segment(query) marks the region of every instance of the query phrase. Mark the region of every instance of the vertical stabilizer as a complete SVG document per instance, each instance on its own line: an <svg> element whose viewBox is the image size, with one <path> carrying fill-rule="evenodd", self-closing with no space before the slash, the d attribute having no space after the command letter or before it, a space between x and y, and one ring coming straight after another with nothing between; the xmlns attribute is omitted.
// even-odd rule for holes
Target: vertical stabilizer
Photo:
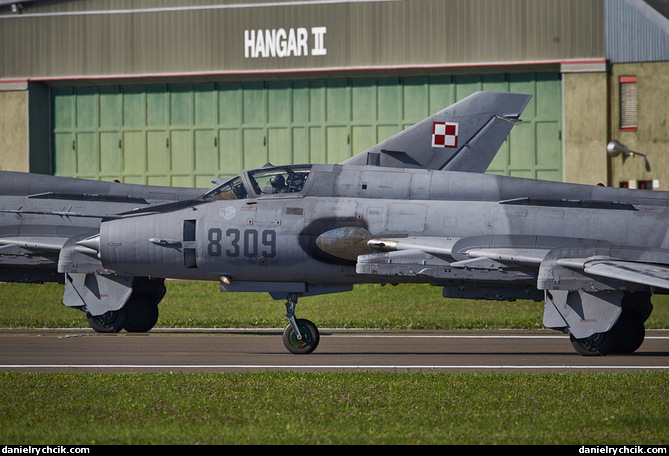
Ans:
<svg viewBox="0 0 669 456"><path fill-rule="evenodd" d="M342 165L365 165L406 168L418 168L472 172L485 172L512 128L529 102L531 95L502 92L477 92L363 152L345 161Z"/></svg>

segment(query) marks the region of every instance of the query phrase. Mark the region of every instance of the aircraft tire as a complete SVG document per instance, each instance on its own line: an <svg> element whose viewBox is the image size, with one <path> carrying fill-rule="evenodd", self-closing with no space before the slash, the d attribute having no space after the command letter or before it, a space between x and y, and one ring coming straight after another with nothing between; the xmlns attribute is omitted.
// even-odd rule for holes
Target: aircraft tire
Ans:
<svg viewBox="0 0 669 456"><path fill-rule="evenodd" d="M594 355L599 355L604 356L613 353L632 353L638 349L643 342L645 335L645 329L643 323L637 314L631 311L623 310L618 320L615 324L609 331L602 333L596 333L589 337L581 339L577 339L570 333L570 338L572 345L578 354L587 356Z"/></svg>
<svg viewBox="0 0 669 456"><path fill-rule="evenodd" d="M148 332L156 324L159 315L158 306L150 296L142 293L134 293L123 308L127 308L127 317L124 325L124 329L129 332Z"/></svg>
<svg viewBox="0 0 669 456"><path fill-rule="evenodd" d="M91 328L100 333L115 333L121 331L125 324L127 316L127 309L124 307L116 311L110 311L98 316L94 316L87 312L87 318Z"/></svg>
<svg viewBox="0 0 669 456"><path fill-rule="evenodd" d="M304 319L297 319L296 322L303 337L302 340L298 340L291 324L289 324L284 328L282 339L284 344L288 351L294 354L308 354L314 351L317 347L320 339L319 332L315 324L308 320Z"/></svg>
<svg viewBox="0 0 669 456"><path fill-rule="evenodd" d="M632 353L638 349L644 341L645 335L645 331L644 324L636 313L624 310L623 311L618 321L615 326L616 338L614 352L619 353Z"/></svg>
<svg viewBox="0 0 669 456"><path fill-rule="evenodd" d="M615 335L613 334L613 330L601 333L596 333L589 337L578 339L570 334L570 340L575 351L579 354L585 356L605 356L612 352L615 348Z"/></svg>

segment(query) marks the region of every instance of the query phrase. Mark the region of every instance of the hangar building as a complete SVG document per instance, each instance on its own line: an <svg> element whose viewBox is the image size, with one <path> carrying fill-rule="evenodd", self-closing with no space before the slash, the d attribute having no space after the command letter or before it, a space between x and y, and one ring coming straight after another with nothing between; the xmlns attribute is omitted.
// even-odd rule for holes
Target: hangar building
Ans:
<svg viewBox="0 0 669 456"><path fill-rule="evenodd" d="M509 91L533 94L532 101L491 166L491 173L550 180L669 189L668 143L669 95L669 19L665 0L84 0L0 1L0 169L146 184L208 187L212 179L270 163L338 163L478 90ZM608 156L606 146L613 139L647 156Z"/></svg>

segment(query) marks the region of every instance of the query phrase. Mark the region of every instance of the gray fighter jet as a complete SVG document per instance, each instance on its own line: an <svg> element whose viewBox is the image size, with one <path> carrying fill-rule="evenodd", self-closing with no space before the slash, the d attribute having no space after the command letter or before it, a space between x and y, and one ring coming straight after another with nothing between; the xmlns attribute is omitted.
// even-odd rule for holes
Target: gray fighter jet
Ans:
<svg viewBox="0 0 669 456"><path fill-rule="evenodd" d="M193 199L202 194L202 189L149 186L97 181L24 173L1 171L0 176L0 282L40 283L49 282L82 284L81 291L75 286L68 286L64 303L86 312L91 326L98 331L106 332L125 328L130 331L145 331L151 328L157 319L157 307L134 302L147 300L157 304L165 294L164 279L132 278L112 274L102 276L97 281L94 275L88 276L85 264L71 265L72 244L98 233L102 220L109 220L142 208ZM118 282L131 286L133 293L110 297L107 289ZM79 273L65 274L58 271L61 267L67 269L78 268ZM120 316L109 308L116 310L125 307ZM78 291L84 294L80 299L75 296ZM83 287L84 280L92 285Z"/></svg>
<svg viewBox="0 0 669 456"><path fill-rule="evenodd" d="M444 297L504 300L522 299L545 300L544 326L568 333L577 352L585 355L635 351L644 340L644 323L652 309L650 295L669 290L669 251L664 228L669 217L668 193L540 181L483 174L531 97L521 94L478 92L341 164L266 166L215 182L214 187L194 197L195 190L179 189L161 198L172 202L154 205L153 188L73 181L42 177L43 186L17 190L0 199L0 263L3 280L55 279L61 276L65 283L64 304L86 311L92 326L101 331L146 331L154 325L166 278L219 281L223 292L269 292L274 299L286 300L288 324L283 333L284 344L291 353L310 353L318 346L319 331L311 321L295 318L298 297L351 290L355 283L426 283L443 288ZM11 175L15 181L30 187L33 176ZM2 174L2 196L11 193L7 174ZM109 185L106 191L93 185Z"/></svg>

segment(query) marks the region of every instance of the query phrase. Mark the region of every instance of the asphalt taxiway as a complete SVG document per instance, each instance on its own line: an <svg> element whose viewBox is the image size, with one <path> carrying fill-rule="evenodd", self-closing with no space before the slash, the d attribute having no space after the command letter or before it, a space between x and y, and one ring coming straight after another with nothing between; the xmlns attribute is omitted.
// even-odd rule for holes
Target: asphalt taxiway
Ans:
<svg viewBox="0 0 669 456"><path fill-rule="evenodd" d="M405 331L321 330L321 341L316 351L308 355L289 354L281 342L281 330L243 329L155 329L148 333L99 334L86 329L74 330L44 329L0 329L0 371L47 372L233 372L278 370L295 371L405 371L412 370L458 372L490 371L529 372L619 371L644 370L669 371L669 330L646 330L646 340L634 354L582 357L573 351L568 336L549 330L525 331L508 330L492 331Z"/></svg>

